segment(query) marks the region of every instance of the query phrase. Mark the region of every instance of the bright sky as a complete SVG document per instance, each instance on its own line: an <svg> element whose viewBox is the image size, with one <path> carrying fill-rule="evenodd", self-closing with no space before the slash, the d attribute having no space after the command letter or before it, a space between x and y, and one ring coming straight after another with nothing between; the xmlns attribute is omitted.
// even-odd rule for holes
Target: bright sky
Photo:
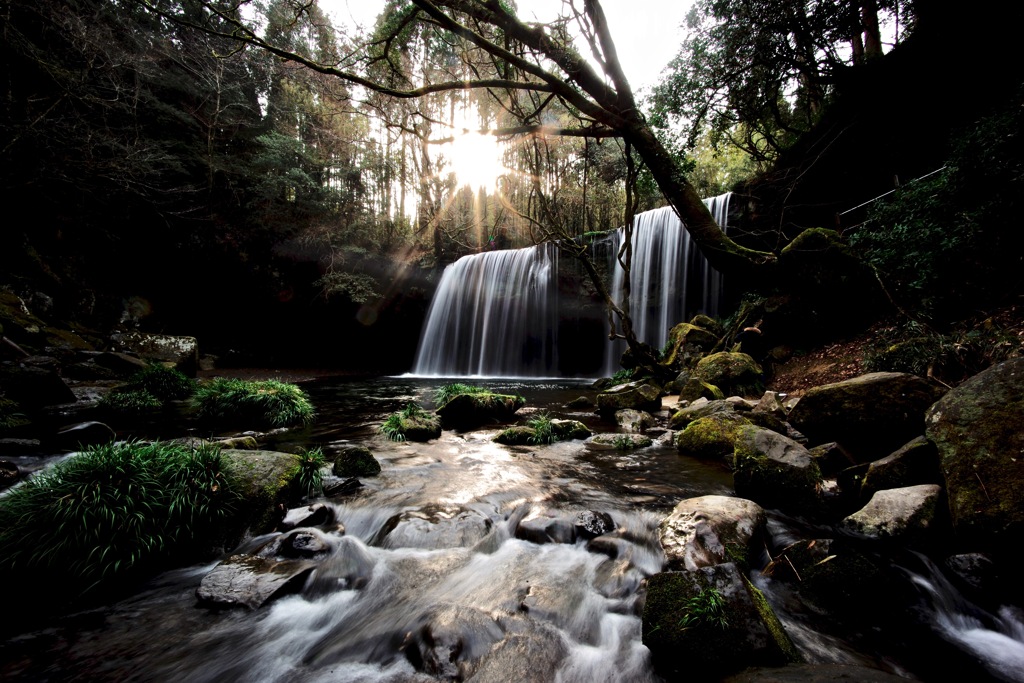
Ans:
<svg viewBox="0 0 1024 683"><path fill-rule="evenodd" d="M602 5L609 22L623 68L635 92L658 81L661 72L676 53L682 38L685 19L692 0L603 0ZM320 0L320 6L342 21L356 23L370 28L384 5L384 0ZM525 20L546 21L556 16L563 4L558 0L516 0L520 17Z"/></svg>

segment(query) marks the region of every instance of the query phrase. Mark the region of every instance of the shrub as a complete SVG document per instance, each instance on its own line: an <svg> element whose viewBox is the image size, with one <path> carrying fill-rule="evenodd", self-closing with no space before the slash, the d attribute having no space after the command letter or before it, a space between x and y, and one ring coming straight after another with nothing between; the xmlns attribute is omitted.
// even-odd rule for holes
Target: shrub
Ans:
<svg viewBox="0 0 1024 683"><path fill-rule="evenodd" d="M253 381L220 378L198 386L192 399L197 416L204 420L218 420L261 427L281 427L310 423L315 415L314 407L305 393L296 385L273 380Z"/></svg>
<svg viewBox="0 0 1024 683"><path fill-rule="evenodd" d="M194 550L193 545L209 537L216 521L228 514L232 503L221 472L220 451L214 445L191 449L178 445L122 442L92 447L21 483L0 501L0 569L38 580L60 577L60 585L72 595L90 592L119 578L156 565L156 561L177 555L186 556Z"/></svg>

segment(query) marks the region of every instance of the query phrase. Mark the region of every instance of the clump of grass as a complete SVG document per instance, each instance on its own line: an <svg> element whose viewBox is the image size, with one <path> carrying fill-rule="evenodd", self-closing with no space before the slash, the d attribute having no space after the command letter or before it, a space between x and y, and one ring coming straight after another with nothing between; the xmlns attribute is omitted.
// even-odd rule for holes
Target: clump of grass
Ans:
<svg viewBox="0 0 1024 683"><path fill-rule="evenodd" d="M128 381L128 388L145 391L163 401L186 399L193 394L196 388L196 381L174 368L162 365L154 364L134 374Z"/></svg>
<svg viewBox="0 0 1024 683"><path fill-rule="evenodd" d="M102 396L98 404L102 408L117 415L128 416L137 416L157 412L163 407L163 402L147 390L123 388L113 390Z"/></svg>
<svg viewBox="0 0 1024 683"><path fill-rule="evenodd" d="M198 386L192 400L197 415L200 419L223 421L261 427L282 427L310 423L315 415L315 410L307 395L296 385L273 380L255 381L220 378Z"/></svg>
<svg viewBox="0 0 1024 683"><path fill-rule="evenodd" d="M309 496L322 492L323 478L322 468L327 464L321 448L317 447L308 450L300 456L301 460L298 476L299 485L304 495Z"/></svg>
<svg viewBox="0 0 1024 683"><path fill-rule="evenodd" d="M19 576L43 580L60 576L62 587L74 593L87 593L177 554L187 555L231 509L232 504L221 469L220 448L208 445L196 449L161 443L118 442L90 448L23 482L0 500L0 571L14 572Z"/></svg>
<svg viewBox="0 0 1024 683"><path fill-rule="evenodd" d="M702 625L714 627L724 630L728 627L728 621L724 610L725 602L720 592L714 588L706 588L688 600L685 607L685 611L678 624L684 629Z"/></svg>
<svg viewBox="0 0 1024 683"><path fill-rule="evenodd" d="M416 403L410 402L401 410L390 415L382 424L379 429L389 440L396 441L402 441L406 440L406 431L408 427L408 421L429 416L428 412Z"/></svg>
<svg viewBox="0 0 1024 683"><path fill-rule="evenodd" d="M616 385L626 383L633 379L634 369L620 369L613 374L610 379L611 384Z"/></svg>
<svg viewBox="0 0 1024 683"><path fill-rule="evenodd" d="M526 425L535 431L532 436L528 439L531 444L551 444L557 441L557 436L554 431L554 426L552 422L552 418L546 413L539 413L528 420Z"/></svg>
<svg viewBox="0 0 1024 683"><path fill-rule="evenodd" d="M434 398L436 406L442 406L447 403L455 396L463 394L476 394L488 392L485 388L477 386L458 383L452 383L439 387L435 392Z"/></svg>

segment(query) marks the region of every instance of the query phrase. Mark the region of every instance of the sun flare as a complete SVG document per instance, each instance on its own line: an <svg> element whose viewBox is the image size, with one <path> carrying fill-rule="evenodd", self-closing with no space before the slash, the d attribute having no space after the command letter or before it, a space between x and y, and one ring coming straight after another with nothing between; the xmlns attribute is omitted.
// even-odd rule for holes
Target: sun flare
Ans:
<svg viewBox="0 0 1024 683"><path fill-rule="evenodd" d="M502 163L503 146L494 136L471 132L466 132L455 136L447 151L451 172L455 175L458 185L489 190L495 190L499 177L508 172Z"/></svg>

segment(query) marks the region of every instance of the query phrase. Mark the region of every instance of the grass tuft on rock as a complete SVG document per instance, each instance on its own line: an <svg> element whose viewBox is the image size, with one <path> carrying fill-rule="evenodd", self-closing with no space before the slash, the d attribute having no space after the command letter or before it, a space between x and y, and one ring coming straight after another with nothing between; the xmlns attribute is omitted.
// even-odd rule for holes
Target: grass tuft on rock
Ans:
<svg viewBox="0 0 1024 683"><path fill-rule="evenodd" d="M236 379L219 378L198 386L192 400L197 415L201 420L243 424L248 427L273 428L309 424L315 416L315 410L307 395L296 385L275 380L251 381Z"/></svg>

